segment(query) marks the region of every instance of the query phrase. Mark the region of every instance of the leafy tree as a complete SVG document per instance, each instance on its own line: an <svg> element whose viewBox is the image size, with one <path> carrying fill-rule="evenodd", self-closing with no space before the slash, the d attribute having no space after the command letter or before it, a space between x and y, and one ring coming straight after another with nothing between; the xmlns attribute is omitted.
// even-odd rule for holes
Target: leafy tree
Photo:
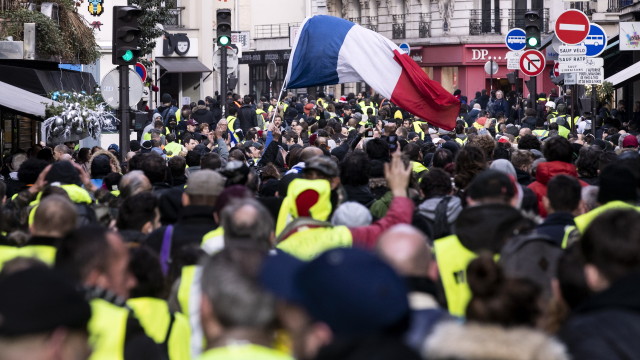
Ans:
<svg viewBox="0 0 640 360"><path fill-rule="evenodd" d="M151 54L156 46L156 39L162 35L165 32L156 25L167 23L171 16L169 9L163 5L164 1L160 0L130 0L128 5L134 5L139 7L144 10L143 15L138 19L141 27L141 45L140 45L143 55Z"/></svg>

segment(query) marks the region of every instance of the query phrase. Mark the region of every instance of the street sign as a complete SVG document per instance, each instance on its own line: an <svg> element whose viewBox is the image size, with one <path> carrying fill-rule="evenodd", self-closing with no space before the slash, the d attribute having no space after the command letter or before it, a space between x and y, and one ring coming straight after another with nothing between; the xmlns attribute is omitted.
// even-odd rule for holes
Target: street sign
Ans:
<svg viewBox="0 0 640 360"><path fill-rule="evenodd" d="M146 81L147 77L147 72L146 68L143 64L138 62L139 63L136 63L134 68L135 70L138 74L143 82Z"/></svg>
<svg viewBox="0 0 640 360"><path fill-rule="evenodd" d="M601 84L604 80L604 69L601 67L597 68L589 68L586 72L578 73L577 76L577 85L596 85Z"/></svg>
<svg viewBox="0 0 640 360"><path fill-rule="evenodd" d="M409 44L405 43L401 43L399 46L400 50L402 50L405 54L409 55L410 53L410 48Z"/></svg>
<svg viewBox="0 0 640 360"><path fill-rule="evenodd" d="M585 62L587 68L594 68L603 67L604 65L604 59L600 57L596 57L594 58L587 58Z"/></svg>
<svg viewBox="0 0 640 360"><path fill-rule="evenodd" d="M559 40L567 44L577 44L585 40L590 30L590 25L588 17L581 11L573 9L569 9L561 14L556 21L555 28L555 33Z"/></svg>
<svg viewBox="0 0 640 360"><path fill-rule="evenodd" d="M227 50L227 74L235 71L238 65L238 57L235 51L231 51ZM219 49L214 53L213 62L214 69L217 73L221 71L221 49Z"/></svg>
<svg viewBox="0 0 640 360"><path fill-rule="evenodd" d="M498 71L499 68L497 62L493 60L492 60L485 62L484 68L485 72L490 75L495 75Z"/></svg>
<svg viewBox="0 0 640 360"><path fill-rule="evenodd" d="M558 77L560 76L559 67L559 62L555 61L554 63L553 72L554 77Z"/></svg>
<svg viewBox="0 0 640 360"><path fill-rule="evenodd" d="M559 72L563 74L572 73L577 73L586 71L587 67L585 63L584 62L580 63L579 62L573 63L568 63L560 62L558 68Z"/></svg>
<svg viewBox="0 0 640 360"><path fill-rule="evenodd" d="M577 83L577 73L565 73L564 75L563 73L564 79L564 84L567 85L576 85Z"/></svg>
<svg viewBox="0 0 640 360"><path fill-rule="evenodd" d="M519 69L519 65L520 57L522 56L523 52L524 51L510 51L508 52L507 52L505 57L507 60L507 69L510 70L517 70Z"/></svg>
<svg viewBox="0 0 640 360"><path fill-rule="evenodd" d="M120 80L118 68L114 68L104 76L100 84L101 94L106 103L114 109L119 107L119 95L120 93L119 88ZM144 86L138 73L134 70L130 68L128 73L129 83L129 105L135 107L142 97L143 95L143 90Z"/></svg>
<svg viewBox="0 0 640 360"><path fill-rule="evenodd" d="M272 81L276 78L277 74L277 64L272 60L271 59L267 65L267 71L266 69L267 78L271 81Z"/></svg>
<svg viewBox="0 0 640 360"><path fill-rule="evenodd" d="M525 75L532 76L536 76L540 74L544 70L545 66L545 60L544 56L540 51L534 50L528 50L523 53L520 59L520 69Z"/></svg>
<svg viewBox="0 0 640 360"><path fill-rule="evenodd" d="M513 51L517 51L525 49L526 44L526 34L524 30L519 28L510 29L505 37L505 43L508 48Z"/></svg>
<svg viewBox="0 0 640 360"><path fill-rule="evenodd" d="M583 63L586 61L586 47L581 45L570 46L566 45L560 47L558 62L568 64Z"/></svg>
<svg viewBox="0 0 640 360"><path fill-rule="evenodd" d="M604 30L600 25L594 24L590 24L590 28L589 32L587 36L581 44L585 46L587 50L585 55L588 57L592 57L599 56L604 50L607 44L607 38L606 34Z"/></svg>

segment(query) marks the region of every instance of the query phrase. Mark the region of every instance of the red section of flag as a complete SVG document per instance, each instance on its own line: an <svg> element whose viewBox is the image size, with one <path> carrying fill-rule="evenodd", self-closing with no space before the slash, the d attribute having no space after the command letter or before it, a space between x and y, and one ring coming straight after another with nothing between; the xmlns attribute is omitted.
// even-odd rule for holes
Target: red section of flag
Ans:
<svg viewBox="0 0 640 360"><path fill-rule="evenodd" d="M460 110L460 101L442 87L440 83L430 79L426 73L421 69L417 63L406 54L402 54L394 49L395 59L402 67L402 72L391 98L391 102L433 125L447 130L451 130L455 127L457 118Z"/></svg>

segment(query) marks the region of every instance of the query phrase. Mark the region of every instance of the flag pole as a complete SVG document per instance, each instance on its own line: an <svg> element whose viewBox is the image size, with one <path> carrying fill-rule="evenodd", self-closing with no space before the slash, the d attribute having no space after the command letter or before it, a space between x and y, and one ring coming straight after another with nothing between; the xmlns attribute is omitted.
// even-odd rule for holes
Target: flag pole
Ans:
<svg viewBox="0 0 640 360"><path fill-rule="evenodd" d="M286 84L286 80L282 82L284 83L283 84L278 96L278 100L274 109L275 109L274 114L273 113L271 120L271 122L272 124L278 111L278 107L281 100L282 94L285 88ZM284 117L284 114L283 115Z"/></svg>

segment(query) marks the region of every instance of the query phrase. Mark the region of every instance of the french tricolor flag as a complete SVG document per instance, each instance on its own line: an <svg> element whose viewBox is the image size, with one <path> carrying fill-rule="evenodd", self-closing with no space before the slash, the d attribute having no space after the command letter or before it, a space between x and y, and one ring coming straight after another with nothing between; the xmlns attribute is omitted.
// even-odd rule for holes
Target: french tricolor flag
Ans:
<svg viewBox="0 0 640 360"><path fill-rule="evenodd" d="M364 81L384 97L391 100L395 104L435 126L449 130L454 129L460 108L460 102L437 82L430 79L427 75L409 55L405 54L391 41L375 32L343 19L325 15L316 15L305 20L294 43L285 80L287 88L301 88Z"/></svg>

